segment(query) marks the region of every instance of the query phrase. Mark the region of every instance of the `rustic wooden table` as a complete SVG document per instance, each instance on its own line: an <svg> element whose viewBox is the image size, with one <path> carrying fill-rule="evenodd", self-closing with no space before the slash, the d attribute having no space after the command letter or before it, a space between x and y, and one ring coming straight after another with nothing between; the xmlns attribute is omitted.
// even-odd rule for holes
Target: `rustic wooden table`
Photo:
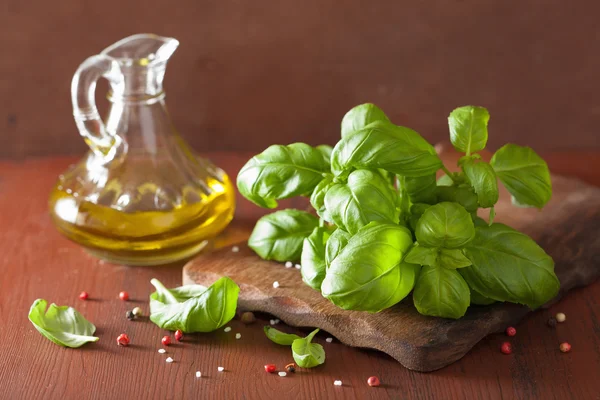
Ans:
<svg viewBox="0 0 600 400"><path fill-rule="evenodd" d="M232 331L186 336L185 341L167 348L175 363L167 364L163 355L156 353L165 332L147 320L127 321L125 310L138 306L147 312L151 277L157 277L169 287L181 284L181 265L158 267L126 267L100 262L57 233L47 213L47 197L56 177L74 159L50 158L13 162L0 162L0 339L0 399L179 399L184 398L313 399L322 398L467 399L600 399L600 282L572 292L550 309L533 313L517 326L513 356L500 353L499 346L506 338L501 333L487 337L460 361L434 373L417 373L406 369L385 354L346 347L338 342L325 343L326 333L316 339L326 347L327 361L322 367L282 377L264 373L263 364L272 363L282 366L291 361L289 349L272 344L263 334L262 326L268 323L269 316L261 316L255 324L246 326L238 320L231 321ZM97 326L98 342L76 349L62 348L43 338L26 319L29 307L36 298L73 306ZM600 185L600 152L544 154L555 173L576 175L593 184ZM217 241L221 245L243 240L247 235L254 219L263 212L239 198L235 221ZM213 154L211 158L234 177L247 155ZM545 324L548 317L559 311L566 313L568 321L552 329ZM130 336L133 344L126 348L116 346L115 338L124 331ZM378 375L383 383L378 389L367 386L366 379L371 375ZM563 340L572 343L572 351L565 355L557 347ZM120 290L128 290L132 299L126 304L117 298ZM77 298L82 290L89 291L91 298L84 302ZM333 380L343 380L343 387L333 386ZM197 370L203 373L201 380L194 377ZM225 372L217 372L217 366L224 366ZM243 334L239 341L234 336L236 332Z"/></svg>

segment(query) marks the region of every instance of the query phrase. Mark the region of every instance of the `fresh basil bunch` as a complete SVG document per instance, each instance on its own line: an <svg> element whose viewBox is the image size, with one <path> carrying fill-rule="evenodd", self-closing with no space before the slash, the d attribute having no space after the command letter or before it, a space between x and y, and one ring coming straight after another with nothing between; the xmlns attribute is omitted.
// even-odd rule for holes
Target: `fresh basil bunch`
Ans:
<svg viewBox="0 0 600 400"><path fill-rule="evenodd" d="M508 144L498 150L488 164L478 153L487 145L489 113L484 107L467 106L454 109L448 119L451 142L457 151L464 153L457 164L461 172L452 173L445 167L432 146L415 131L392 123L382 110L371 103L352 108L342 119L340 140L333 148L323 145L315 147L299 143L286 146L272 146L249 161L238 175L238 187L243 195L255 204L269 208L277 206L276 200L300 195L308 197L319 218L305 211L281 210L259 219L248 243L262 258L280 261L302 261L302 280L342 309L377 312L397 304L412 291L414 305L421 314L449 318L461 318L471 304L486 305L498 301L514 302L534 308L539 307L557 294L560 284L554 272L554 261L528 236L502 224L494 223L495 207L499 197L498 180L508 189L515 205L542 208L551 198L550 174L546 163L531 148ZM487 221L478 216L479 209L488 209ZM445 173L436 180L439 171Z"/></svg>

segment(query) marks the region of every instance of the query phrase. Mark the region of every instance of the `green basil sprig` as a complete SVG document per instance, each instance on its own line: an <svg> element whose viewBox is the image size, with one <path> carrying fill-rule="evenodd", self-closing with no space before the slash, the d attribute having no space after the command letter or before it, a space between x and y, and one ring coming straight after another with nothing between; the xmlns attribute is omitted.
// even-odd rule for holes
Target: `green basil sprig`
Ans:
<svg viewBox="0 0 600 400"><path fill-rule="evenodd" d="M43 299L36 299L30 308L28 317L30 321L39 332L46 338L59 345L72 348L77 348L89 342L96 342L100 338L93 336L96 329L94 325L88 321L78 312L74 308L66 306L58 306L53 303L47 309L47 301Z"/></svg>
<svg viewBox="0 0 600 400"><path fill-rule="evenodd" d="M287 334L269 326L265 326L264 331L267 337L276 344L291 346L293 358L298 366L304 368L312 368L322 364L325 362L325 352L322 346L316 343L312 343L313 338L320 330L316 329L304 338L294 334Z"/></svg>
<svg viewBox="0 0 600 400"><path fill-rule="evenodd" d="M187 285L171 289L167 289L159 280L153 278L151 282L157 291L150 294L150 320L161 328L174 331L179 329L185 333L196 332L211 332L225 325L235 316L239 290L238 285L228 277L222 277L207 288L200 285Z"/></svg>
<svg viewBox="0 0 600 400"><path fill-rule="evenodd" d="M303 281L308 285L317 290L320 290L321 284L325 276L326 265L325 260L325 247L331 233L326 227L316 227L313 231L304 241L302 249L301 260L301 273Z"/></svg>
<svg viewBox="0 0 600 400"><path fill-rule="evenodd" d="M263 330L264 330L266 336L273 342L280 345L284 345L291 346L293 342L297 339L301 339L299 335L285 333L278 330L269 326L264 326Z"/></svg>

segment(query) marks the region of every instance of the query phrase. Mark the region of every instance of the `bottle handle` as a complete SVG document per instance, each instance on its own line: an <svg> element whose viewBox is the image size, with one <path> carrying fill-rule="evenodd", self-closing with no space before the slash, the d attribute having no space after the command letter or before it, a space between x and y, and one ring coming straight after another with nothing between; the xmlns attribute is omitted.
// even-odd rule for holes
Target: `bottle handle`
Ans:
<svg viewBox="0 0 600 400"><path fill-rule="evenodd" d="M101 77L108 80L114 92L119 85L124 85L124 78L118 63L114 58L101 54L87 58L78 68L72 80L71 91L74 118L79 132L93 152L103 158L108 158L112 159L122 143L122 139L114 132L108 131L98 112L95 100L96 83Z"/></svg>

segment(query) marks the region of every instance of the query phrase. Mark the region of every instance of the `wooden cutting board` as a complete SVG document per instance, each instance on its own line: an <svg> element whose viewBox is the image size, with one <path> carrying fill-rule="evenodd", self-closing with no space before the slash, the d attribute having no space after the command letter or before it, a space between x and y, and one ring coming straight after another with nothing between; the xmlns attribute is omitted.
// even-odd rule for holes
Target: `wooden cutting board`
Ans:
<svg viewBox="0 0 600 400"><path fill-rule="evenodd" d="M526 307L508 303L470 307L466 315L458 321L420 315L413 306L411 296L393 307L377 314L339 309L301 281L300 271L294 268L286 268L280 263L261 260L243 242L236 254L229 248L198 256L183 268L183 283L209 285L221 276L230 276L240 287L239 308L270 313L291 326L317 327L328 332L349 346L377 349L388 354L410 369L420 371L432 371L443 367L463 357L477 342L490 333L501 331L523 318L530 310ZM571 289L589 284L600 276L600 189L575 180L554 176L553 181L553 198L543 211L513 207L510 203L510 195L504 191L496 208L498 222L503 222L532 236L555 259L555 270L561 282L560 294L546 305L553 303ZM273 281L281 283L278 289L273 288Z"/></svg>

